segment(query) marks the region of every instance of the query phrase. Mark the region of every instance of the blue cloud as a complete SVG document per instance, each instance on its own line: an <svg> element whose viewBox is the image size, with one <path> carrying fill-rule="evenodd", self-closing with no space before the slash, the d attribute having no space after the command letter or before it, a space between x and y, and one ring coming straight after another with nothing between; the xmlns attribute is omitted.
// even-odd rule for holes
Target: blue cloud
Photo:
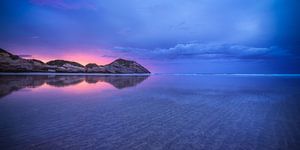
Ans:
<svg viewBox="0 0 300 150"><path fill-rule="evenodd" d="M157 59L221 59L225 60L240 59L272 59L281 57L290 56L291 54L286 50L275 46L267 47L254 47L243 45L236 44L216 43L187 43L183 44L176 44L175 46L168 48L163 48L147 49L127 47L115 47L114 50L118 51L124 54L137 56L142 58Z"/></svg>
<svg viewBox="0 0 300 150"><path fill-rule="evenodd" d="M85 1L79 0L29 0L34 4L45 6L48 6L61 9L68 9L72 10L81 9L96 9L95 5L96 4L92 2L94 1L88 0L83 0Z"/></svg>

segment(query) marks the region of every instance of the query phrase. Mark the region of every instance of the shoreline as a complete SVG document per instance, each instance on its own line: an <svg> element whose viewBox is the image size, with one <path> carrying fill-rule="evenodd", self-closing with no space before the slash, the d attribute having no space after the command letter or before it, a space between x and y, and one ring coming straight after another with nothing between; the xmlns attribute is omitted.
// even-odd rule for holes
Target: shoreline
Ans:
<svg viewBox="0 0 300 150"><path fill-rule="evenodd" d="M106 73L70 73L54 72L56 73L48 72L0 72L0 76L9 75L82 75L101 76L141 76L160 75L164 75L183 76L250 76L257 77L261 76L268 77L300 77L300 74L287 74L283 73L283 74L278 73L274 74L259 74L255 73L251 74L229 73L148 73L130 74L124 74Z"/></svg>
<svg viewBox="0 0 300 150"><path fill-rule="evenodd" d="M12 72L0 72L0 76L7 75L84 75L99 76L97 75L104 76L145 76L154 75L150 73L151 74L141 74L143 73L137 74L122 74L106 73L66 73L58 72L54 73L48 72L16 72L18 73Z"/></svg>

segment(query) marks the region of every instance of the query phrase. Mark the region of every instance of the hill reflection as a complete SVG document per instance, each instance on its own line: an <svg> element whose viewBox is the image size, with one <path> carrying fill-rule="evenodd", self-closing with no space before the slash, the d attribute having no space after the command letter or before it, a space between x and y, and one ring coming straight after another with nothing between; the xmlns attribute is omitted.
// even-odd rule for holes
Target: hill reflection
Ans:
<svg viewBox="0 0 300 150"><path fill-rule="evenodd" d="M111 85L117 89L122 89L135 86L139 84L148 78L150 76L144 75L146 76L115 76L109 75L105 76L105 75L101 76L75 75L65 75L53 76L37 75L31 76L33 75L18 75L10 76L12 75L8 76L0 76L0 98L10 94L11 93L20 90L24 88L36 88L46 84L50 86L57 87L57 88L69 86L74 86L76 85L84 82L88 84L95 84L99 82L103 82L107 83Z"/></svg>

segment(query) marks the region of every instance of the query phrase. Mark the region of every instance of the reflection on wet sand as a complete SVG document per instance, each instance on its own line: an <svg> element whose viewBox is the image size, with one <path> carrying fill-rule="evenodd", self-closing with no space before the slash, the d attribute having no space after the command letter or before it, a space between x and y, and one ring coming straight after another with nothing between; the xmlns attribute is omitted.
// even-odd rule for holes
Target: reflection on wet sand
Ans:
<svg viewBox="0 0 300 150"><path fill-rule="evenodd" d="M147 76L113 76L86 76L85 79L86 82L92 84L92 83L103 82L103 81L108 83L112 85L116 88L118 89L122 89L124 88L136 86L138 84L142 82L149 77Z"/></svg>
<svg viewBox="0 0 300 150"><path fill-rule="evenodd" d="M10 94L11 93L15 91L17 91L24 88L36 88L41 86L45 84L51 86L55 87L59 87L74 86L84 82L88 84L94 84L98 82L103 82L108 83L114 87L118 89L122 89L135 86L140 83L147 79L150 76L144 75L146 76L111 76L113 75L105 76L93 76L75 75L69 76L65 75L53 76L38 76L22 75L23 76L18 75L10 76L12 75L8 76L0 76L0 98Z"/></svg>

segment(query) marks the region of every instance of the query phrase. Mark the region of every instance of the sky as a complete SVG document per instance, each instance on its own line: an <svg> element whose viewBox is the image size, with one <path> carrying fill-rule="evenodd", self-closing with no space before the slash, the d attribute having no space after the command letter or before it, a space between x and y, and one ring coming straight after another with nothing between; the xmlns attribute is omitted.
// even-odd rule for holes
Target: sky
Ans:
<svg viewBox="0 0 300 150"><path fill-rule="evenodd" d="M124 0L120 1L114 0L0 0L0 18L0 47L25 58L35 58L46 62L53 59L63 59L75 61L85 64L93 62L100 64L106 64L118 58L130 59L138 62L154 73L300 73L300 32L299 28L300 22L300 1L294 0L176 0Z"/></svg>

